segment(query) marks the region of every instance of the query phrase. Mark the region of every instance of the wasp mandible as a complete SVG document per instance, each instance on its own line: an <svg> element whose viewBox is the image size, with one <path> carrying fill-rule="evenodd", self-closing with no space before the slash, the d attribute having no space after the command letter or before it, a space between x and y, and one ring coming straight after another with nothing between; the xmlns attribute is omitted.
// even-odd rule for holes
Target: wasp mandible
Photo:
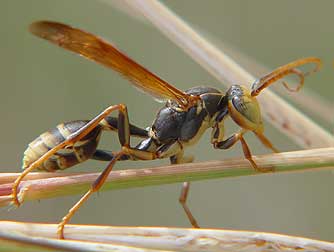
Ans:
<svg viewBox="0 0 334 252"><path fill-rule="evenodd" d="M185 148L196 143L207 129L212 128L211 143L215 149L228 149L240 140L244 155L254 169L262 172L270 169L259 167L254 161L249 148L244 138L244 134L249 131L253 132L265 146L275 152L279 152L264 134L264 129L259 105L256 97L261 91L280 79L288 75L296 75L299 79L299 83L296 89L290 88L287 83L283 82L284 86L291 91L296 91L304 85L304 77L313 72L318 71L321 65L320 59L312 57L297 60L278 68L254 82L250 90L242 85L233 85L226 92L210 87L201 86L182 91L158 77L122 53L111 44L94 35L61 23L46 21L41 21L31 24L30 31L35 35L45 39L63 48L67 49L116 71L126 78L139 89L159 99L167 100L165 104L158 112L152 124L148 130L130 124L126 105L122 104L110 106L91 120L79 120L60 124L55 128L44 133L31 142L24 153L23 162L23 171L14 183L12 190L13 203L18 206L22 203L18 196L18 190L20 182L30 172L37 169L48 171L62 170L90 159L100 160L110 162L90 188L62 219L58 226L58 232L59 238L64 238L64 227L75 213L89 197L93 193L99 190L117 161L124 160L150 160L168 158L172 164L192 162L193 158L189 156L184 156ZM122 148L115 152L104 151L97 148L102 131L116 131ZM179 200L189 220L193 227L199 227L186 203L190 183L184 182ZM226 138L224 134L224 121L229 117L240 127L240 131ZM315 63L315 68L307 73L302 71L297 68L308 63ZM130 136L144 138L137 146L130 146ZM113 118L110 114L114 111L118 111L118 116Z"/></svg>

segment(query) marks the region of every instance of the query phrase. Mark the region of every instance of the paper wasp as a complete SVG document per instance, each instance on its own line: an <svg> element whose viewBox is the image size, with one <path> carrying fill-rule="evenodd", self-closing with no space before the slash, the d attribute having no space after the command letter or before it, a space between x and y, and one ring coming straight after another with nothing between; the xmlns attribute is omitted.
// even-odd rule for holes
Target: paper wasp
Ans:
<svg viewBox="0 0 334 252"><path fill-rule="evenodd" d="M245 157L256 171L266 171L270 169L258 167L253 160L248 146L242 135L251 130L266 147L277 153L277 150L263 134L264 130L259 106L256 96L264 89L278 80L288 75L295 75L300 79L297 88L293 90L283 81L284 86L289 90L295 91L302 87L306 75L319 70L322 62L317 58L312 57L297 60L281 67L255 81L250 90L246 87L241 85L233 85L226 92L222 92L215 88L207 87L193 87L184 92L169 84L128 57L113 46L94 35L57 22L41 21L32 24L29 29L33 34L112 69L120 73L139 89L161 100L167 100L166 104L158 112L153 123L148 130L137 127L129 123L126 105L122 104L110 106L91 120L79 120L60 124L55 128L44 133L31 142L24 153L23 164L24 170L14 183L12 191L13 203L19 206L23 200L18 195L19 184L28 173L36 169L47 171L52 171L65 169L89 159L108 161L109 163L85 195L72 207L59 224L58 229L59 238L64 238L64 227L75 213L88 198L101 187L116 162L122 160L148 160L168 158L172 164L192 162L192 157L184 157L184 150L187 146L195 144L207 129L212 128L211 144L218 149L227 149L233 146L236 142L240 141ZM104 130L116 131L121 145L121 150L116 152L110 152L97 149L101 134ZM199 227L186 203L190 183L184 182L179 200L182 205L187 216L193 227ZM224 122L229 116L242 130L226 138L224 136ZM314 63L316 67L311 71L305 73L297 68L307 63ZM134 147L130 145L130 136L145 138L139 144ZM118 111L118 117L113 117L109 115L114 111Z"/></svg>

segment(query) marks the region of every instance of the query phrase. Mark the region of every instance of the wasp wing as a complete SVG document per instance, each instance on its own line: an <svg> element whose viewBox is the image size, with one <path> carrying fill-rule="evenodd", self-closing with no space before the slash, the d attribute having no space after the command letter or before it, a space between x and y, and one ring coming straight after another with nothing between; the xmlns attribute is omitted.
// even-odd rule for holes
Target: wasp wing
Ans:
<svg viewBox="0 0 334 252"><path fill-rule="evenodd" d="M186 109L190 107L193 102L195 97L186 94L163 80L124 54L111 44L94 35L58 22L46 21L38 21L30 25L30 31L37 36L45 39L61 47L79 54L89 59L111 68L118 72L133 83L136 87L160 100L170 99L176 101L182 108Z"/></svg>

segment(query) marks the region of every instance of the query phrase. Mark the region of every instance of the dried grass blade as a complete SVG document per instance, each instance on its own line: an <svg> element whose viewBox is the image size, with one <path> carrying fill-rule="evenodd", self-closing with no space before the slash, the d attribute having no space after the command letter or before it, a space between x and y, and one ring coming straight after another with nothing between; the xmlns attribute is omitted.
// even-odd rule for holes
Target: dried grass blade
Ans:
<svg viewBox="0 0 334 252"><path fill-rule="evenodd" d="M114 171L110 174L101 190L111 190L138 187L176 183L187 181L194 181L207 179L222 178L252 175L264 175L253 170L247 160L239 158L237 159L228 159L220 161L210 161L195 163L175 165L170 165L152 168ZM51 178L45 173L39 173L34 176L45 176L47 178L28 180L21 183L19 196L24 198L27 201L82 193L86 191L99 175L100 173L67 174L63 176ZM278 172L289 171L304 171L309 169L334 167L334 148L324 148L318 149L254 156L255 161L259 167L271 167L275 169L275 173L266 173L266 175L272 175ZM9 195L11 193L12 183L0 184L0 206L8 206L11 202ZM0 180L9 181L4 177L9 176L13 179L20 174L18 173L13 176L13 174L0 174Z"/></svg>
<svg viewBox="0 0 334 252"><path fill-rule="evenodd" d="M304 251L311 252L330 252L334 251L334 243L292 236L261 232L217 229L197 229L185 228L151 227L127 227L105 226L75 225L67 225L65 235L69 240L84 241L89 242L93 241L105 246L109 243L132 247L146 249L154 251L184 251L219 252L224 251L232 252L251 251L262 252L266 251L295 252L300 252ZM8 233L18 233L22 235L34 237L55 238L57 225L53 224L27 223L11 222L1 221L0 225L6 229Z"/></svg>

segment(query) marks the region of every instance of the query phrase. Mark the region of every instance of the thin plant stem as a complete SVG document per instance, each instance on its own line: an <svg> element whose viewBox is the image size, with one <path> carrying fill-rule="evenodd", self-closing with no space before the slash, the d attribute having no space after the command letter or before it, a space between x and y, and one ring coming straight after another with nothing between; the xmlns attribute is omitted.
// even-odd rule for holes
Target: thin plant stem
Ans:
<svg viewBox="0 0 334 252"><path fill-rule="evenodd" d="M35 238L35 245L37 240L50 247L55 246L59 246L58 248L69 249L80 248L86 251L106 251L106 249L112 250L132 252L149 251L191 251L195 252L199 251L214 252L228 251L232 252L249 251L266 252L270 251L291 252L334 252L334 243L293 236L253 231L228 230L220 229L198 229L182 228L160 227L127 227L105 226L77 225L67 225L65 233L67 240L55 240L57 225L53 224L27 223L0 221L1 226L6 233L0 232L0 240L4 236L12 235L12 240L15 236L27 242L33 240L32 237L39 237L39 240Z"/></svg>
<svg viewBox="0 0 334 252"><path fill-rule="evenodd" d="M177 183L185 181L195 181L209 179L234 177L264 174L254 171L247 160L240 158L236 159L228 159L220 161L212 161L175 165L170 165L152 168L112 171L101 190L111 190L120 189ZM32 174L32 178L22 182L20 188L19 198L28 201L83 193L87 190L101 173L67 174L63 176L54 177L50 177L50 174L42 173ZM309 150L254 156L254 160L260 168L272 168L275 172L269 175L273 175L279 172L296 171L304 171L310 169L329 167L334 167L334 148L322 148ZM6 206L11 204L11 199L10 195L12 187L12 182L8 183L9 179L14 179L20 174L4 173L0 175L0 182L5 180L5 184L0 184L0 206Z"/></svg>
<svg viewBox="0 0 334 252"><path fill-rule="evenodd" d="M11 232L13 230L5 230L7 231L0 230L0 251L13 251L17 252L22 251L26 252L33 251L31 252L40 251L38 252L47 251L60 251L79 252L83 251L88 252L105 252L109 251L126 252L168 252L164 250L154 250L129 246L125 246L117 244L97 242L93 241L63 240L43 237L43 232L39 232L39 234L35 236L29 235L29 231L25 234L24 229L28 227L31 224L19 223L22 224L21 228L17 228L15 231ZM13 223L0 222L3 228L10 228ZM34 228L41 228L42 225L38 224Z"/></svg>

